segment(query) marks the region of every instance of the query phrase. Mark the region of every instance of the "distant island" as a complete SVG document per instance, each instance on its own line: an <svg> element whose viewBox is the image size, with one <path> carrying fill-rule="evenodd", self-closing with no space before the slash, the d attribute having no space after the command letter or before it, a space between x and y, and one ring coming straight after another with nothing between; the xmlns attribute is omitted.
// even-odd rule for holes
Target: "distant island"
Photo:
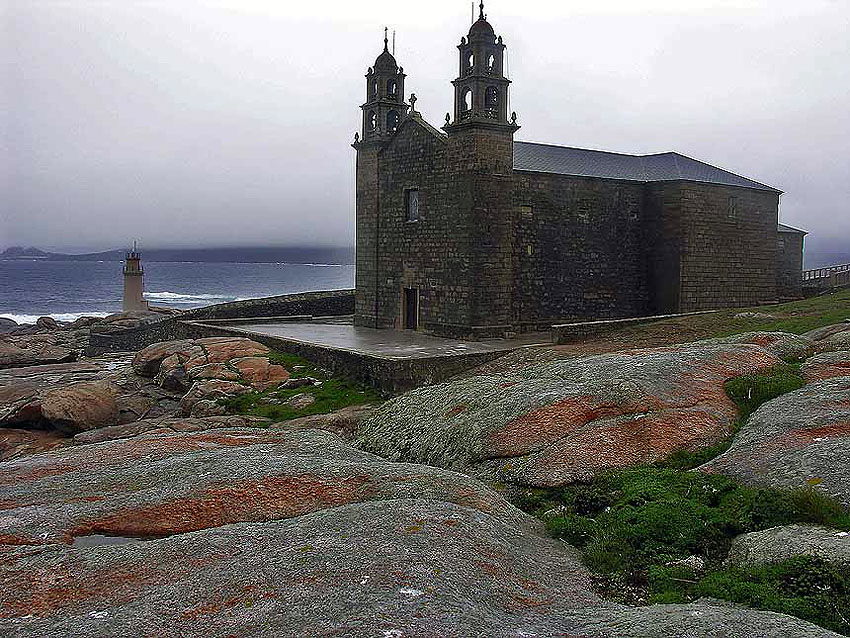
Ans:
<svg viewBox="0 0 850 638"><path fill-rule="evenodd" d="M310 264L354 264L354 247L347 247L240 247L151 249L143 251L144 261L149 262L202 262L225 263L287 263ZM121 249L81 254L70 254L50 252L33 247L14 246L0 252L0 260L87 261L123 261L127 250Z"/></svg>

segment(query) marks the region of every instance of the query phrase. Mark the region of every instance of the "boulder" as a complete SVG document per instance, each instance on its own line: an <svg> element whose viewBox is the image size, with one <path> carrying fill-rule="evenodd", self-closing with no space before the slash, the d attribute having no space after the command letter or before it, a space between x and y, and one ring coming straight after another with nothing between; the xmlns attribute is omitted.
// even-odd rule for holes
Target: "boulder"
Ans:
<svg viewBox="0 0 850 638"><path fill-rule="evenodd" d="M850 330L850 323L842 323L838 324L835 324L818 328L803 334L803 336L817 342L836 334L849 330Z"/></svg>
<svg viewBox="0 0 850 638"><path fill-rule="evenodd" d="M813 353L815 349L815 343L811 338L791 333L777 332L753 331L724 337L706 340L698 343L708 343L751 344L758 345L785 361L798 361L804 359Z"/></svg>
<svg viewBox="0 0 850 638"><path fill-rule="evenodd" d="M268 358L258 357L247 357L234 360L232 364L238 371L243 380L248 383L253 387L261 391L280 384L287 381L290 376L289 372L282 366L270 363Z"/></svg>
<svg viewBox="0 0 850 638"><path fill-rule="evenodd" d="M816 351L820 353L850 350L850 331L844 330L832 334L823 338L816 342Z"/></svg>
<svg viewBox="0 0 850 638"><path fill-rule="evenodd" d="M657 349L637 350L573 359L564 358L539 363L500 375L475 375L442 384L418 389L387 402L358 427L357 444L387 458L434 465L469 472L488 479L534 486L556 486L590 478L608 469L655 462L681 450L695 451L716 444L730 434L737 417L737 408L724 392L724 383L731 378L767 369L782 362L777 356L754 344L688 344Z"/></svg>
<svg viewBox="0 0 850 638"><path fill-rule="evenodd" d="M68 444L68 439L54 432L22 430L9 428L0 428L0 462L51 450Z"/></svg>
<svg viewBox="0 0 850 638"><path fill-rule="evenodd" d="M260 428L264 429L270 427L270 420L258 417L238 415L230 415L205 418L160 418L144 419L125 424L107 427L76 434L73 438L74 445L82 445L107 441L130 438L144 434L161 434L199 432L213 429L234 428Z"/></svg>
<svg viewBox="0 0 850 638"><path fill-rule="evenodd" d="M850 506L850 466L846 463L850 450L850 377L838 377L814 383L765 403L754 413L736 436L729 450L701 467L701 471L728 475L748 484L791 488L811 486L835 497L846 506Z"/></svg>
<svg viewBox="0 0 850 638"><path fill-rule="evenodd" d="M730 567L749 567L784 561L799 556L813 556L844 567L850 567L850 533L830 528L796 525L788 525L745 534L734 538L727 561Z"/></svg>
<svg viewBox="0 0 850 638"><path fill-rule="evenodd" d="M850 351L844 350L845 351L824 352L813 356L806 360L801 369L802 374L805 379L809 383L835 377L850 376Z"/></svg>
<svg viewBox="0 0 850 638"><path fill-rule="evenodd" d="M5 334L10 332L14 330L19 327L18 323L11 319L3 317L0 317L0 334Z"/></svg>
<svg viewBox="0 0 850 638"><path fill-rule="evenodd" d="M270 426L274 429L314 429L330 431L346 439L351 438L355 433L360 423L370 416L376 409L374 405L353 405L331 413L306 416L278 423Z"/></svg>
<svg viewBox="0 0 850 638"><path fill-rule="evenodd" d="M185 416L213 416L210 412L210 404L215 404L218 400L236 396L250 392L251 388L234 382L215 379L196 381L180 401L181 412ZM202 401L204 404L201 409L205 414L196 413L195 409ZM225 414L223 406L217 406L222 408L214 414Z"/></svg>
<svg viewBox="0 0 850 638"><path fill-rule="evenodd" d="M82 316L71 322L67 327L67 329L74 330L78 330L90 327L94 324L98 323L101 319L100 317L86 316Z"/></svg>
<svg viewBox="0 0 850 638"><path fill-rule="evenodd" d="M351 504L315 511L291 520L236 524L150 541L96 537L78 540L78 546L9 547L0 566L0 577L7 586L0 590L0 629L19 638L70 636L77 638L112 638L124 627L128 636L142 626L148 636L229 636L387 638L479 637L650 638L690 637L735 638L837 638L837 634L782 614L750 610L713 601L635 608L603 603L591 592L589 576L569 547L513 526L497 516L447 502L414 498Z"/></svg>
<svg viewBox="0 0 850 638"><path fill-rule="evenodd" d="M267 356L270 350L265 346L244 337L215 337L203 339L162 342L151 345L136 354L133 361L133 366L137 373L154 378L162 387L182 392L191 384L191 380L212 379L243 382L259 390L265 390L289 379L289 372L281 366L270 363Z"/></svg>
<svg viewBox="0 0 850 638"><path fill-rule="evenodd" d="M189 432L164 431L59 449L50 454L5 462L0 468L0 490L3 494L4 511L0 521L0 538L7 544L70 542L76 537L97 534L148 538L176 534L235 523L279 520L351 503L380 500L414 498L440 500L474 508L519 527L537 529L537 522L509 505L502 497L470 477L440 469L389 462L358 450L329 432L310 430L275 431L252 428L228 428Z"/></svg>
<svg viewBox="0 0 850 638"><path fill-rule="evenodd" d="M40 328L51 331L54 330L58 330L60 326L56 321L56 320L49 316L43 316L38 318L35 325Z"/></svg>
<svg viewBox="0 0 850 638"><path fill-rule="evenodd" d="M58 344L47 338L39 338L40 334L21 337L6 336L0 340L0 369L36 365L59 363L73 361L77 358L77 353L69 348Z"/></svg>
<svg viewBox="0 0 850 638"><path fill-rule="evenodd" d="M107 381L97 381L95 382L81 382L46 392L40 399L42 417L54 427L62 431L73 433L116 424L119 416L119 411L117 399L119 390L117 386Z"/></svg>

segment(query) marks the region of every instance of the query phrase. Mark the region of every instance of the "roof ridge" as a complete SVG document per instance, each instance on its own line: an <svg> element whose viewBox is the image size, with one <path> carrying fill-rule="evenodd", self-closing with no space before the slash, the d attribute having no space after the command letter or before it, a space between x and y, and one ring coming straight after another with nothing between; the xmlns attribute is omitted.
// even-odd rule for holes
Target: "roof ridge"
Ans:
<svg viewBox="0 0 850 638"><path fill-rule="evenodd" d="M588 152L615 155L626 157L636 158L645 157L642 155L625 153L614 151L610 151L595 149L590 149L581 147L569 146L554 144L516 140L514 144L523 144L539 146L544 146L552 148L558 148Z"/></svg>

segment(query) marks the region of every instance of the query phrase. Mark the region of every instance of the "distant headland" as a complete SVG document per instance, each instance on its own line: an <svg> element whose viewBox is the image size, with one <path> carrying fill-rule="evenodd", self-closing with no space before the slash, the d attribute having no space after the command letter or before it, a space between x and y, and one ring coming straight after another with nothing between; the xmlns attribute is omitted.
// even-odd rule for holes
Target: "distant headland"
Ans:
<svg viewBox="0 0 850 638"><path fill-rule="evenodd" d="M354 264L354 247L347 246L337 247L315 246L285 247L233 247L145 249L145 258L146 262L197 262L230 263L282 263L305 264ZM71 254L45 251L35 247L13 246L0 252L0 260L88 261L124 261L126 249L120 249L80 254Z"/></svg>

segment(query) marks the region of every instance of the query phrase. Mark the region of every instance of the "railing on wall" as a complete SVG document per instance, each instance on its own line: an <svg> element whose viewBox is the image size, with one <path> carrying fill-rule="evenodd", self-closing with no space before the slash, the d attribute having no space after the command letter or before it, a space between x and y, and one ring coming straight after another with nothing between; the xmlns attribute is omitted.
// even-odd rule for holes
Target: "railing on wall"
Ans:
<svg viewBox="0 0 850 638"><path fill-rule="evenodd" d="M802 271L802 281L804 287L815 287L822 288L846 285L850 285L850 264L830 266Z"/></svg>

